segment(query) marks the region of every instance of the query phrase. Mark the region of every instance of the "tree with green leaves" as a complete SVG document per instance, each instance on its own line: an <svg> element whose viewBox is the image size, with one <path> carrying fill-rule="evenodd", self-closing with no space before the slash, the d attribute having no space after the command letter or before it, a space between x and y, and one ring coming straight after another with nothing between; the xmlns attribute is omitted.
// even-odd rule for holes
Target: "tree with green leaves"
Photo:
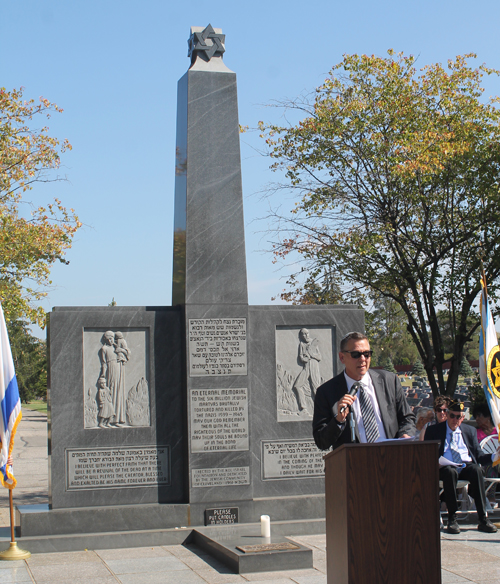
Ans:
<svg viewBox="0 0 500 584"><path fill-rule="evenodd" d="M381 367L385 370L393 373L397 373L397 372L391 359L389 355L383 357L380 361L380 367Z"/></svg>
<svg viewBox="0 0 500 584"><path fill-rule="evenodd" d="M500 270L500 239L497 232L500 221L500 113L497 98L483 99L483 75L499 75L496 70L471 64L476 55L459 56L445 65L433 64L416 71L416 58L389 51L388 56L346 55L311 97L278 105L296 110L303 119L295 125L259 124L273 160L272 169L284 171L282 187L296 193L297 203L289 216L275 216L280 220L273 243L276 261L299 263L310 279L321 278L325 264L342 278L345 292L359 291L390 299L401 307L407 322L407 329L427 373L434 394L454 394L466 343L470 342L479 324L469 318L479 290L482 259L492 299L498 295ZM445 346L437 312L443 309L453 315L450 346ZM301 297L303 281L298 275L290 290L292 297ZM445 385L443 363L450 362L449 378Z"/></svg>
<svg viewBox="0 0 500 584"><path fill-rule="evenodd" d="M411 371L412 375L420 376L424 376L426 372L424 367L422 361L418 358L413 365L412 369Z"/></svg>
<svg viewBox="0 0 500 584"><path fill-rule="evenodd" d="M407 323L405 315L399 304L390 298L371 295L371 311L365 311L365 331L370 340L370 345L374 352L372 359L372 365L382 365L379 361L379 357L388 356L394 364L401 365L413 363L419 354L407 330Z"/></svg>
<svg viewBox="0 0 500 584"><path fill-rule="evenodd" d="M320 283L314 278L308 277L302 289L302 295L297 296L285 290L281 295L282 299L287 300L293 304L297 305L324 304L340 304L344 302L342 291L338 277L333 276L325 269Z"/></svg>
<svg viewBox="0 0 500 584"><path fill-rule="evenodd" d="M63 256L71 244L75 232L81 225L73 210L67 210L57 198L47 204L34 203L26 197L36 183L61 180L52 173L60 166L60 153L72 148L68 141L61 142L48 134L48 127L35 127L36 120L50 118L51 114L62 111L58 106L41 97L37 104L34 100L24 101L22 89L9 92L0 87L0 297L7 320L25 317L44 328L45 324L45 312L36 303L47 294L43 291L50 283L50 268L56 262L68 263Z"/></svg>
<svg viewBox="0 0 500 584"><path fill-rule="evenodd" d="M470 411L472 411L476 405L483 404L487 404L486 396L484 392L484 389L482 384L478 373L472 377L472 385L469 385L467 390L468 392L469 401L471 402L471 406Z"/></svg>
<svg viewBox="0 0 500 584"><path fill-rule="evenodd" d="M463 358L460 367L459 371L459 375L465 377L471 378L474 376L474 372L470 365L468 361L464 356Z"/></svg>
<svg viewBox="0 0 500 584"><path fill-rule="evenodd" d="M47 389L47 368L46 343L31 334L28 323L24 320L18 319L7 322L7 327L21 401L27 403L36 398L41 398L46 399Z"/></svg>
<svg viewBox="0 0 500 584"><path fill-rule="evenodd" d="M453 355L454 337L456 329L455 315L446 310L438 310L437 317L441 331L444 353L446 358ZM465 344L463 349L464 357L469 360L475 360L479 359L479 330L476 328L476 332L471 336L471 340ZM479 326L479 316L475 314L470 314L467 320L467 328L471 329L475 326Z"/></svg>

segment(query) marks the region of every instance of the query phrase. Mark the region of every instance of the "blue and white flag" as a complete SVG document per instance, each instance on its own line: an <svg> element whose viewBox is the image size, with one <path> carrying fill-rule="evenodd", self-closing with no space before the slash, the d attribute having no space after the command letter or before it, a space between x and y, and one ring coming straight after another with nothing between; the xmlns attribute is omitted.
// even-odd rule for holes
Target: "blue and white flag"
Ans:
<svg viewBox="0 0 500 584"><path fill-rule="evenodd" d="M486 282L481 278L482 289L480 301L481 319L481 327L479 357L479 372L482 385L495 427L500 431L500 352L495 325L489 304L486 289ZM500 458L493 462L494 466L500 463Z"/></svg>
<svg viewBox="0 0 500 584"><path fill-rule="evenodd" d="M0 479L4 487L13 489L16 485L16 481L13 475L12 469L7 463L9 456L13 451L14 438L17 428L22 416L21 411L21 404L10 345L3 312L0 304L0 394L1 406L0 429L1 452L0 453Z"/></svg>

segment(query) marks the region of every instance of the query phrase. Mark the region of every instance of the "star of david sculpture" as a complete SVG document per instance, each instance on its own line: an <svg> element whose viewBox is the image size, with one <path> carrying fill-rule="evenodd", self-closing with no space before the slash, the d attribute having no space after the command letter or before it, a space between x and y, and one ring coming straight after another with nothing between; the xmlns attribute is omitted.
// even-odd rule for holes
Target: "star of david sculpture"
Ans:
<svg viewBox="0 0 500 584"><path fill-rule="evenodd" d="M226 35L216 32L210 24L202 31L200 32L193 32L188 41L188 55L191 59L191 65L195 62L197 56L201 56L204 60L208 62L215 56L221 57L225 50L224 44Z"/></svg>

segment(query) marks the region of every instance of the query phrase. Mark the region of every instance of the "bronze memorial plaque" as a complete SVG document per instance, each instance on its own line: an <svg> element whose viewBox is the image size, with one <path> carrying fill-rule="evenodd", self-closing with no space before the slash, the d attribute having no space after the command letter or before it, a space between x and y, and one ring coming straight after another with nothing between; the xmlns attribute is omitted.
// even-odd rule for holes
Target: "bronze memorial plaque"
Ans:
<svg viewBox="0 0 500 584"><path fill-rule="evenodd" d="M251 553L272 551L293 550L300 549L300 546L297 545L290 542L281 542L279 543L259 544L255 545L239 546L235 548L245 553Z"/></svg>

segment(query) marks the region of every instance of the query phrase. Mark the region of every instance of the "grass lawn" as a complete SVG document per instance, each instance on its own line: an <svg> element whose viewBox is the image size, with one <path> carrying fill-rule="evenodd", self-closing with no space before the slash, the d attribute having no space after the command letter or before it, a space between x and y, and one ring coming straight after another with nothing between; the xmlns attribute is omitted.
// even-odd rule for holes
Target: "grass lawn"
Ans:
<svg viewBox="0 0 500 584"><path fill-rule="evenodd" d="M37 400L31 402L27 404L22 404L23 407L28 409L42 412L47 413L47 402L41 400Z"/></svg>

